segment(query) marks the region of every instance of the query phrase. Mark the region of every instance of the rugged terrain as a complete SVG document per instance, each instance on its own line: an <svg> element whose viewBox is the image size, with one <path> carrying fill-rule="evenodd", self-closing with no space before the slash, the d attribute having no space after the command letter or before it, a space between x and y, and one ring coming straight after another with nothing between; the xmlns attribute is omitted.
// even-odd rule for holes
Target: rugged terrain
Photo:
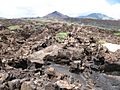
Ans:
<svg viewBox="0 0 120 90"><path fill-rule="evenodd" d="M82 25L80 24L73 24L65 22L50 21L38 20L28 20L16 19L6 20L2 19L0 22L0 90L120 90L120 49L115 52L111 52L105 47L103 47L102 43L107 42L115 44L120 44L120 37L115 35L116 31L112 30L105 30L98 27Z"/></svg>
<svg viewBox="0 0 120 90"><path fill-rule="evenodd" d="M68 18L64 19L64 20L74 23L72 22L86 25L88 25L100 27L106 30L119 30L120 32L120 20L103 20L95 19L83 18L79 19L81 18Z"/></svg>

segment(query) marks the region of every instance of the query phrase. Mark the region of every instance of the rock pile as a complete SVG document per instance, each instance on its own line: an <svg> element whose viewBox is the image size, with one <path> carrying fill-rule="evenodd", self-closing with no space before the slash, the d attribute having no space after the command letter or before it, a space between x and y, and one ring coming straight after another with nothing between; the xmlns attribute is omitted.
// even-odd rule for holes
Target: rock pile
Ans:
<svg viewBox="0 0 120 90"><path fill-rule="evenodd" d="M70 24L62 23L45 22L24 20L5 20L0 26L0 90L120 90L120 78L119 80L120 72L120 54L119 50L113 53L103 46L99 41L104 39L105 41L120 44L120 37L115 36L111 33L114 31L109 31L99 30L99 28L87 26L82 26ZM62 42L58 42L58 38L62 38ZM56 40L56 35L60 35L58 36ZM12 27L12 30L9 28Z"/></svg>

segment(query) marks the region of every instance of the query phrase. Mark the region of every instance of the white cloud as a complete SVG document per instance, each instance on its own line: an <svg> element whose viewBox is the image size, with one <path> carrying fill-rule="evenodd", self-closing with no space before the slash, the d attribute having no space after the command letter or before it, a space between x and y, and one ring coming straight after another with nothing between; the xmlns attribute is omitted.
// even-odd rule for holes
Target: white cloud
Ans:
<svg viewBox="0 0 120 90"><path fill-rule="evenodd" d="M0 16L9 18L19 17L36 16L43 16L51 12L55 11L55 10L65 14L68 15L73 16L77 16L91 13L96 12L105 14L115 18L120 18L120 4L114 4L112 5L105 0L0 0L1 3L0 8Z"/></svg>

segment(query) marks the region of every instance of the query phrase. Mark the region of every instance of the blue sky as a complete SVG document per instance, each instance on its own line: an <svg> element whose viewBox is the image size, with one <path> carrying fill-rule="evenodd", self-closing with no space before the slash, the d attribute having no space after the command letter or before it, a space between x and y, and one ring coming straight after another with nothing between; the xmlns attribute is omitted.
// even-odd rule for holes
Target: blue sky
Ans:
<svg viewBox="0 0 120 90"><path fill-rule="evenodd" d="M1 3L0 8L0 17L10 18L27 17L35 17L39 16L41 17L45 15L54 11L58 11L66 15L68 15L74 17L82 15L86 15L92 13L102 13L114 18L118 19L119 18L120 20L120 0L0 0Z"/></svg>
<svg viewBox="0 0 120 90"><path fill-rule="evenodd" d="M115 4L120 3L120 0L106 0L111 4Z"/></svg>

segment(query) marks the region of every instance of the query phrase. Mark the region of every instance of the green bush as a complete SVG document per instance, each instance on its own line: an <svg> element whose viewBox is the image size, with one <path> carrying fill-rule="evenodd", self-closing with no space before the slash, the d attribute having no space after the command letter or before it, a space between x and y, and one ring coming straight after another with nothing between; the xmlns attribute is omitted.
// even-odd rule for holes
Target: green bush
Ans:
<svg viewBox="0 0 120 90"><path fill-rule="evenodd" d="M120 32L115 32L114 35L119 36L120 36Z"/></svg>
<svg viewBox="0 0 120 90"><path fill-rule="evenodd" d="M59 32L61 33L57 33L55 37L58 42L65 42L63 41L67 38L68 34L67 32Z"/></svg>
<svg viewBox="0 0 120 90"><path fill-rule="evenodd" d="M8 28L9 30L13 30L20 29L20 26L18 25L12 25L14 26L9 26Z"/></svg>

